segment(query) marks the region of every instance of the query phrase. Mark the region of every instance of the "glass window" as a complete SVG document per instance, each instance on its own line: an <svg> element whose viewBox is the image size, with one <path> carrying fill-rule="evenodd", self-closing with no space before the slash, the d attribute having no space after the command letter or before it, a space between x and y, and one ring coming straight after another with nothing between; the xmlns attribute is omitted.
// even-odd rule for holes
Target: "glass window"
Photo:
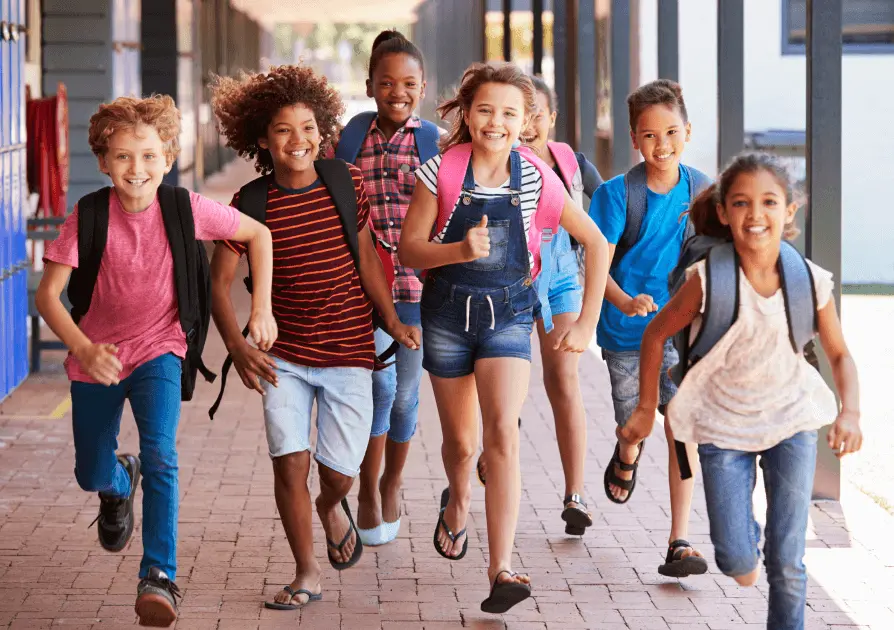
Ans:
<svg viewBox="0 0 894 630"><path fill-rule="evenodd" d="M894 53L894 0L842 0L842 44L845 52L873 52ZM807 0L783 0L783 53L804 53L806 40L806 12Z"/></svg>

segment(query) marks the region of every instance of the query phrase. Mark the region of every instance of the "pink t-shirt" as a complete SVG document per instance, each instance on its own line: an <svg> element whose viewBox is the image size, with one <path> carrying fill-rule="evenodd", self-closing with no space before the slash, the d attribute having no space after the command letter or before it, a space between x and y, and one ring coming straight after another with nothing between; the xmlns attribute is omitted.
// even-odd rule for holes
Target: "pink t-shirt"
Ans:
<svg viewBox="0 0 894 630"><path fill-rule="evenodd" d="M127 213L113 190L110 199L108 238L90 308L79 323L79 327L92 342L115 344L118 348L117 356L124 368L118 377L123 380L142 364L170 352L183 359L186 349L185 335L180 324L174 277L173 260L157 197L146 210L138 213ZM231 239L239 227L239 212L235 209L190 192L197 240ZM77 206L61 228L60 235L47 249L44 259L74 268L78 267ZM77 360L70 354L64 363L70 381L96 383L82 369Z"/></svg>

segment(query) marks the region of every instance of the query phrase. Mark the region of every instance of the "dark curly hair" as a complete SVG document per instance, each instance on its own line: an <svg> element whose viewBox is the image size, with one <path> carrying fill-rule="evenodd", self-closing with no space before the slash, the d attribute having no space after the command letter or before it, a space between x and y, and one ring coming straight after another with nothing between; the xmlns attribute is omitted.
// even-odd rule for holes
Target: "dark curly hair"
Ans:
<svg viewBox="0 0 894 630"><path fill-rule="evenodd" d="M330 146L338 130L338 122L346 109L336 89L328 84L327 79L314 73L308 66L272 66L268 73L244 74L239 78L215 77L212 89L212 108L219 122L218 129L226 137L226 146L232 148L242 157L255 160L256 170L263 174L271 174L274 166L270 152L259 146L258 139L267 136L269 126L276 113L284 107L301 104L312 110L322 137L319 151L322 155Z"/></svg>

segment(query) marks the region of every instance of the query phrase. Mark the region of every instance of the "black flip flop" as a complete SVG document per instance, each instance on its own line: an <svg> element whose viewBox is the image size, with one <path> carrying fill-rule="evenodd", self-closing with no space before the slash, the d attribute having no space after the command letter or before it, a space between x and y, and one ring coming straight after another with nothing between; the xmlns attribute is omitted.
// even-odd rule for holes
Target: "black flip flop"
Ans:
<svg viewBox="0 0 894 630"><path fill-rule="evenodd" d="M351 558L346 562L340 563L333 560L328 548L327 555L331 566L338 571L344 570L353 567L359 560L362 555L363 549L363 545L353 519L347 499L345 497L341 502L342 507L348 517L350 526L343 539L338 545L327 538L327 545L339 552L340 552L350 539L351 532L353 531L355 535L355 547Z"/></svg>
<svg viewBox="0 0 894 630"><path fill-rule="evenodd" d="M636 485L638 464L644 450L645 440L639 443L639 449L635 460L632 464L628 464L620 460L620 443L616 441L616 446L612 457L605 471L604 478L604 488L607 498L611 501L617 504L625 504L632 497L633 491ZM614 485L628 492L627 496L622 500L617 499L612 495L609 484ZM622 471L633 473L631 480L620 479L615 472L615 465Z"/></svg>
<svg viewBox="0 0 894 630"><path fill-rule="evenodd" d="M586 505L579 494L572 494L564 498L563 505L566 506L561 515L562 520L566 522L565 533L570 535L583 536L587 528L593 525L592 517L586 510ZM577 503L580 507L566 507L569 502Z"/></svg>
<svg viewBox="0 0 894 630"><path fill-rule="evenodd" d="M282 590L290 595L290 604L283 604L276 602L264 602L265 608L276 610L297 610L305 606L311 602L320 601L323 597L322 593L315 594L306 589L301 589L293 590L290 585L285 585ZM308 595L308 601L303 604L292 604L291 602L296 596L302 594Z"/></svg>
<svg viewBox="0 0 894 630"><path fill-rule="evenodd" d="M462 549L459 555L455 556L448 556L438 543L439 533L442 527L452 543L455 543L457 539L466 534L468 528L464 528L459 532L454 534L444 520L444 515L449 498L449 487L443 490L441 497L440 510L433 538L433 544L437 552L443 557L449 560L460 560L465 556L468 548L468 536L466 535Z"/></svg>
<svg viewBox="0 0 894 630"><path fill-rule="evenodd" d="M494 580L489 597L481 603L481 610L486 613L501 614L506 612L517 604L531 596L531 585L517 582L498 582L499 577L502 573L506 573L513 577L519 574L515 572L504 570L498 573Z"/></svg>
<svg viewBox="0 0 894 630"><path fill-rule="evenodd" d="M658 570L659 574L669 577L682 578L691 575L700 575L706 573L708 569L707 561L702 556L690 555L687 557L682 557L682 551L688 548L695 551L691 544L687 541L683 539L677 539L670 544L666 558L665 563L659 566Z"/></svg>

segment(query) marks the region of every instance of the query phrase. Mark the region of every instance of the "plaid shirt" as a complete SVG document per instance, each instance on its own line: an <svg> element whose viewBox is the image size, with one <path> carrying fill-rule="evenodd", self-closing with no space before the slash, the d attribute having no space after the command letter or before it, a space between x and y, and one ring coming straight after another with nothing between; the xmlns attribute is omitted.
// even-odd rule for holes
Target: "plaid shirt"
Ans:
<svg viewBox="0 0 894 630"><path fill-rule="evenodd" d="M394 301L417 302L421 300L422 285L412 270L399 264L397 252L402 226L416 183L415 171L420 165L420 159L416 147L413 129L421 126L420 118L414 116L389 140L377 126L377 120L373 121L362 145L355 164L360 168L371 208L372 227L379 238L392 247L391 253L396 273L393 294Z"/></svg>

